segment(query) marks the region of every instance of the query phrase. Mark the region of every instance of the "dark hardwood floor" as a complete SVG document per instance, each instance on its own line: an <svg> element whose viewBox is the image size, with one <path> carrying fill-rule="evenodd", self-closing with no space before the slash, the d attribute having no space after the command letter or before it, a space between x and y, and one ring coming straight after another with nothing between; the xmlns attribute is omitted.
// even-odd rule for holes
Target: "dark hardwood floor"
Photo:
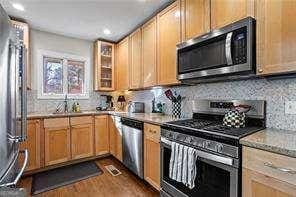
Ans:
<svg viewBox="0 0 296 197"><path fill-rule="evenodd" d="M159 192L158 192L145 182L138 178L125 168L122 164L112 157L96 160L96 162L104 172L103 174L98 176L94 177L65 186L46 192L35 196L50 197L74 197L78 196L97 197L150 197L159 196ZM32 177L30 176L22 179L20 182L19 186L27 189L29 197L30 196ZM109 165L112 164L123 173L119 176L113 177L104 167L105 165Z"/></svg>

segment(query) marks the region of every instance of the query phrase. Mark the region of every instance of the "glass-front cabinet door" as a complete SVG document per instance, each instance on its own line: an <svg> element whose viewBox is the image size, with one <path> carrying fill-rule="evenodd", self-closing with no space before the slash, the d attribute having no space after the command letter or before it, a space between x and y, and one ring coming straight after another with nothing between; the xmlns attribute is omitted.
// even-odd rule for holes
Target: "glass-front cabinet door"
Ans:
<svg viewBox="0 0 296 197"><path fill-rule="evenodd" d="M101 41L97 41L95 42L94 51L95 49L94 60L94 89L97 91L113 91L114 89L114 81L115 77L114 68L114 44L112 43L105 42Z"/></svg>

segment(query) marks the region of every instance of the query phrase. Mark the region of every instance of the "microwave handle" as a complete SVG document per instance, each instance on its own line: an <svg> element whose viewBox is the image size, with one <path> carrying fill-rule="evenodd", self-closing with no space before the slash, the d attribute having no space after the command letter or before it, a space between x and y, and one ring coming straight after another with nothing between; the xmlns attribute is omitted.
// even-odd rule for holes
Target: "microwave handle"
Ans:
<svg viewBox="0 0 296 197"><path fill-rule="evenodd" d="M226 59L227 65L232 65L233 63L232 59L231 48L232 38L233 32L229 32L226 37L225 48Z"/></svg>

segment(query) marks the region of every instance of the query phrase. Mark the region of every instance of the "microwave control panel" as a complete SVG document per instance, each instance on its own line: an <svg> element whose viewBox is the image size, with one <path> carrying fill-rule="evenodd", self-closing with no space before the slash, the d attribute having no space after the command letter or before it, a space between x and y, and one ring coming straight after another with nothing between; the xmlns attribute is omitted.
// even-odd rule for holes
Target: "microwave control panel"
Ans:
<svg viewBox="0 0 296 197"><path fill-rule="evenodd" d="M234 32L234 33L232 41L232 54L233 64L235 65L239 64L243 64L247 62L247 41L246 32L242 31L237 31L239 32Z"/></svg>

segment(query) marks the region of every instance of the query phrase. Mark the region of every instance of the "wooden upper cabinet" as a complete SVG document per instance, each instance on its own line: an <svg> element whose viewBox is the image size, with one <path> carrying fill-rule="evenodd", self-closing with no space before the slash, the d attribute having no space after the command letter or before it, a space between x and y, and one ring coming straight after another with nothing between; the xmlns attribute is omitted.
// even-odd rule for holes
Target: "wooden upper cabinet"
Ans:
<svg viewBox="0 0 296 197"><path fill-rule="evenodd" d="M210 0L181 0L181 7L182 29L182 40L185 41L187 40L206 33L210 31Z"/></svg>
<svg viewBox="0 0 296 197"><path fill-rule="evenodd" d="M180 1L176 1L166 8L160 12L157 16L158 46L158 85L170 85L178 83L177 76L177 68L176 45L181 42L181 32Z"/></svg>
<svg viewBox="0 0 296 197"><path fill-rule="evenodd" d="M129 88L132 89L137 89L142 87L142 33L140 28L130 35L130 74L130 83Z"/></svg>
<svg viewBox="0 0 296 197"><path fill-rule="evenodd" d="M257 2L256 10L257 30L257 74L263 75L274 74L288 73L296 71L296 21L294 18L296 10L296 1L285 1L275 0L271 1L267 0L261 0Z"/></svg>
<svg viewBox="0 0 296 197"><path fill-rule="evenodd" d="M17 36L20 41L23 42L24 45L26 49L26 58L27 78L27 88L30 89L31 89L31 73L30 56L30 41L29 30L29 26L27 23L21 22L15 20L11 20L13 26L16 31Z"/></svg>
<svg viewBox="0 0 296 197"><path fill-rule="evenodd" d="M109 153L109 132L108 119L108 115L101 115L99 116L95 116L95 151L96 155L100 155Z"/></svg>
<svg viewBox="0 0 296 197"><path fill-rule="evenodd" d="M70 119L71 127L71 151L72 159L78 159L93 156L94 154L94 135L93 118L90 116L85 116L81 117L73 117Z"/></svg>
<svg viewBox="0 0 296 197"><path fill-rule="evenodd" d="M116 84L117 82L116 90L128 90L129 88L129 38L127 37L119 43L117 45L116 65L116 72L117 70L116 79Z"/></svg>
<svg viewBox="0 0 296 197"><path fill-rule="evenodd" d="M142 26L142 56L143 76L143 87L151 87L157 84L157 80L156 72L157 68L157 20L155 16L153 19L152 19Z"/></svg>
<svg viewBox="0 0 296 197"><path fill-rule="evenodd" d="M114 48L115 48L113 43L104 42L100 41L96 41L94 45L94 90L97 91L111 91L115 90L115 77L114 60L115 62L114 53Z"/></svg>
<svg viewBox="0 0 296 197"><path fill-rule="evenodd" d="M70 138L70 131L69 118L54 118L52 119L44 119L45 145L45 164L46 166L60 163L68 161L71 159Z"/></svg>
<svg viewBox="0 0 296 197"><path fill-rule="evenodd" d="M255 6L255 0L211 0L211 29L216 29L224 26L239 20L248 16L253 16L254 18Z"/></svg>
<svg viewBox="0 0 296 197"><path fill-rule="evenodd" d="M28 120L27 125L27 140L21 143L20 146L20 150L28 149L29 157L28 163L25 170L26 171L37 169L41 167L40 158L41 151L40 150L40 137L41 129L40 120ZM23 158L21 158L20 161L21 164L23 162Z"/></svg>

